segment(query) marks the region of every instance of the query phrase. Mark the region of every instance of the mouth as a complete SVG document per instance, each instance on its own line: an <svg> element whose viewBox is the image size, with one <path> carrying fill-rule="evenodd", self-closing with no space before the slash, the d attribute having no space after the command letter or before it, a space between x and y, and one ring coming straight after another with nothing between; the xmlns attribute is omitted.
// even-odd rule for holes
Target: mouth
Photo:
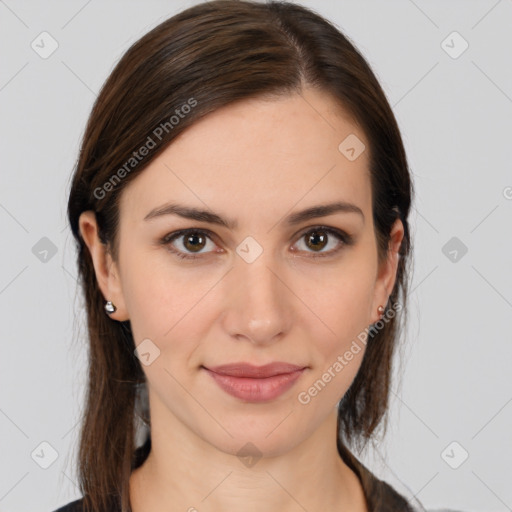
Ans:
<svg viewBox="0 0 512 512"><path fill-rule="evenodd" d="M200 367L207 372L224 392L238 399L249 402L265 402L273 400L288 391L300 377L307 367L293 364L279 362L257 367L246 363L236 363L208 368L204 366Z"/></svg>

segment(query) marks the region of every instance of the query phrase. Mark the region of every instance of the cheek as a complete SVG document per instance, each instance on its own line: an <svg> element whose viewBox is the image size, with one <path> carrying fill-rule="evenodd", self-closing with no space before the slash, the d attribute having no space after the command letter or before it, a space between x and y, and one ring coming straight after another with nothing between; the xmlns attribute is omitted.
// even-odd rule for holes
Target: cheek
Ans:
<svg viewBox="0 0 512 512"><path fill-rule="evenodd" d="M153 255L139 250L134 246L127 244L123 249L121 266L122 272L122 285L124 301L129 314L132 330L136 345L144 338L157 339L166 326L174 316L171 308L177 306L178 300L171 304L167 297L177 292L178 286L174 289L170 288L163 274L164 268L156 262ZM163 312L168 312L164 316Z"/></svg>
<svg viewBox="0 0 512 512"><path fill-rule="evenodd" d="M347 288L333 290L325 304L325 308L321 317L323 323L319 321L316 330L311 329L312 349L312 370L310 375L297 398L301 404L309 404L314 402L314 407L325 411L338 403L351 385L361 366L366 348L367 316L366 312L369 301L369 293L363 293L362 288L355 289L359 294L350 293Z"/></svg>
<svg viewBox="0 0 512 512"><path fill-rule="evenodd" d="M132 253L126 248L123 270L123 294L130 318L132 330L136 345L146 338L153 340L157 345L162 346L177 336L182 340L184 332L192 338L194 329L199 327L196 315L208 305L207 293L219 279L205 269L203 270L185 266L181 267L172 260L173 256L165 254L165 250L150 251L137 253L134 248Z"/></svg>
<svg viewBox="0 0 512 512"><path fill-rule="evenodd" d="M311 312L308 316L310 322L315 322L318 326L317 339L325 339L324 346L327 352L340 348L351 338L356 336L368 326L372 314L371 310L375 288L375 282L374 278L375 268L372 260L361 251L355 252L346 259L340 265L331 269L322 269L313 276L302 277L298 284L297 290L304 303Z"/></svg>
<svg viewBox="0 0 512 512"><path fill-rule="evenodd" d="M322 391L323 399L332 404L339 400L349 387L358 372L365 352L367 331L369 326L374 289L373 268L371 260L362 258L355 258L345 266L341 266L338 272L327 275L317 281L317 287L304 287L307 305L315 314L307 314L311 341L314 340L313 361L315 369L308 381L312 386L311 397Z"/></svg>

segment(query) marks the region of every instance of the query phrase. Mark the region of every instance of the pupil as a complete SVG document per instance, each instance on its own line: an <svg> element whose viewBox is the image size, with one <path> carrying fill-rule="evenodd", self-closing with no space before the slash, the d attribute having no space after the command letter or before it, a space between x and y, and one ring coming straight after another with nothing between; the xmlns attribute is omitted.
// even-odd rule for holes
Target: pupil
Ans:
<svg viewBox="0 0 512 512"><path fill-rule="evenodd" d="M196 249L200 249L203 247L197 247L199 246L195 243L194 242L195 239L202 239L203 237L199 235L195 234L190 234L186 239L185 246L187 246L187 249L195 250ZM187 245L191 243L193 245L190 247Z"/></svg>
<svg viewBox="0 0 512 512"><path fill-rule="evenodd" d="M308 239L308 246L314 245L310 248L317 248L319 247L315 247L317 243L324 244L319 248L323 248L325 245L325 241L326 237L325 234L320 234L323 232L315 231ZM312 244L309 242L313 241Z"/></svg>

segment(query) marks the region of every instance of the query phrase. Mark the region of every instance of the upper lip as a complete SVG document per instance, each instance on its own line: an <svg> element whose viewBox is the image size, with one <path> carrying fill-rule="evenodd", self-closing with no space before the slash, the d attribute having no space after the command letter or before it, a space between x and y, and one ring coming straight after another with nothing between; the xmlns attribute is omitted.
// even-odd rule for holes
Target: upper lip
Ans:
<svg viewBox="0 0 512 512"><path fill-rule="evenodd" d="M219 374L237 377L262 378L265 378L277 375L291 373L305 368L306 367L283 362L275 362L262 366L255 366L248 363L239 362L239 363L226 364L213 367L205 367L209 370Z"/></svg>

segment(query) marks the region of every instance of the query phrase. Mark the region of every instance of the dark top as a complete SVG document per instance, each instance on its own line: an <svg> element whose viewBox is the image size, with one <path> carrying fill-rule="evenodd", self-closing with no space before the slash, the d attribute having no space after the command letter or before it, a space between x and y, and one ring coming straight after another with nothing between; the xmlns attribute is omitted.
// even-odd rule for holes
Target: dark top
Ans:
<svg viewBox="0 0 512 512"><path fill-rule="evenodd" d="M417 510L405 497L400 494L387 483L379 479L374 475L347 449L341 445L340 454L345 462L356 474L360 479L370 512L414 512ZM149 437L144 444L136 450L136 457L132 469L139 467L144 461L148 455L151 447L151 440ZM83 497L58 509L53 512L83 512ZM120 507L107 512L121 512Z"/></svg>

